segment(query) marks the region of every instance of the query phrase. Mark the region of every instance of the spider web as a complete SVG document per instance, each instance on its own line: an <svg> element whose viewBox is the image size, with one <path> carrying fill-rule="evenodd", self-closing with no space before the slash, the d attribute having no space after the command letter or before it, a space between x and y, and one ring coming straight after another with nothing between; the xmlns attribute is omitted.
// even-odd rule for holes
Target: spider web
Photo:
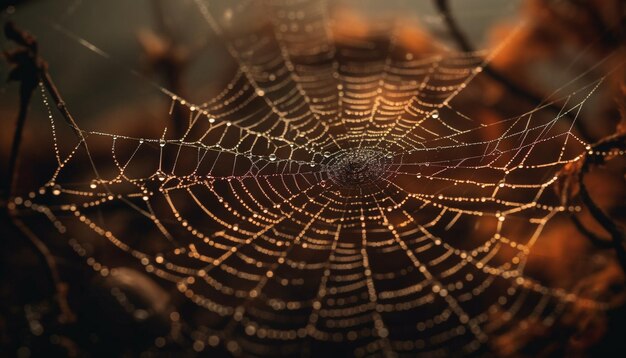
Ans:
<svg viewBox="0 0 626 358"><path fill-rule="evenodd" d="M214 347L221 346L234 354L297 354L302 349L343 349L357 355L477 353L491 335L529 317L549 327L570 302L581 302L601 309L605 306L562 289L547 287L523 274L528 255L547 223L559 213L579 210L549 192L563 165L577 160L590 147L573 133L573 124L563 118L572 113L575 117L600 81L564 96L561 114L546 116L545 105L518 116L491 122L469 116L455 109L465 91L506 42L493 52L457 53L441 49L416 54L398 43L399 21L372 23L366 37L358 32L336 35L325 3L316 1L243 2L230 16L227 27L217 21L204 0L193 2L208 27L221 37L238 70L220 94L203 103L193 103L162 88L174 108L183 108L188 116L186 131L178 137L142 138L75 128L82 137L67 156L58 147L53 112L42 87L42 95L51 120L57 168L50 180L27 198L16 197L11 207L18 215L24 207L44 214L90 266L106 276L116 269L88 249L92 240L104 240L136 259L146 271L172 283L204 312L195 341ZM90 156L90 145L110 145L110 158ZM88 49L103 54L97 47L80 38ZM87 179L83 166L90 162L93 168Z"/></svg>

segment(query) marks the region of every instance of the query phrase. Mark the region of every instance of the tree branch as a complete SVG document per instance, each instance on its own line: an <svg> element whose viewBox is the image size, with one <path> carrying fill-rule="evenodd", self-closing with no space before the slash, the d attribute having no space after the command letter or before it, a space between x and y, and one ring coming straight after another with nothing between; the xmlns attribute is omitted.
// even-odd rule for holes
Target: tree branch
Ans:
<svg viewBox="0 0 626 358"><path fill-rule="evenodd" d="M43 69L47 65L38 57L38 46L34 37L29 34L19 31L12 22L8 22L5 26L4 31L6 38L20 45L20 48L13 51L5 51L4 56L9 63L13 65L8 78L9 81L17 81L20 83L19 94L19 107L17 119L11 147L6 175L2 183L3 199L7 200L11 197L16 176L16 170L23 133L24 126L28 111L29 106L34 90L38 84L40 75Z"/></svg>
<svg viewBox="0 0 626 358"><path fill-rule="evenodd" d="M579 193L582 201L589 210L594 219L610 234L611 238L610 244L616 253L617 258L624 272L626 273L626 250L624 246L625 235L623 230L597 205L591 197L584 182L584 177L589 171L592 166L596 166L602 164L606 161L605 153L613 149L626 150L626 134L620 133L608 137L594 144L583 159L578 175Z"/></svg>
<svg viewBox="0 0 626 358"><path fill-rule="evenodd" d="M9 80L20 82L20 99L18 116L9 159L9 164L4 184L4 198L8 201L11 197L16 176L16 169L28 108L35 88L41 82L46 87L64 118L68 121L74 130L82 136L47 71L47 63L38 55L38 45L36 40L31 34L20 30L11 22L6 22L4 29L5 36L10 40L16 43L19 47L12 51L5 52L6 59L13 67L9 74ZM48 269L49 273L54 285L56 298L61 312L60 321L64 323L73 321L75 317L71 310L67 301L67 284L62 280L57 267L55 258L44 243L26 226L7 211L7 215L11 223L26 237Z"/></svg>

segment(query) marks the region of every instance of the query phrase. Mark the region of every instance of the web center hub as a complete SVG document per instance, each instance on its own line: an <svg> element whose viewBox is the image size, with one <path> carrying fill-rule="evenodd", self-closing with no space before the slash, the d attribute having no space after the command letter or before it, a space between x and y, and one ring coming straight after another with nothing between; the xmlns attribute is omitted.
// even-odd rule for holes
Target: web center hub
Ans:
<svg viewBox="0 0 626 358"><path fill-rule="evenodd" d="M370 148L362 148L338 153L331 161L328 165L328 172L331 179L339 185L354 187L373 183L383 177L388 167L392 160L392 155L384 151Z"/></svg>

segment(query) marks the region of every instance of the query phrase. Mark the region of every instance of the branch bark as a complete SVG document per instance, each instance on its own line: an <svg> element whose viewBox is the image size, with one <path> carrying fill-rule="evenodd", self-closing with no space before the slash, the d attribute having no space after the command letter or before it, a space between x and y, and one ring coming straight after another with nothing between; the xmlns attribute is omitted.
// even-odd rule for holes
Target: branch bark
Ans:
<svg viewBox="0 0 626 358"><path fill-rule="evenodd" d="M38 55L38 45L35 37L24 31L20 30L11 22L6 22L4 29L5 36L20 47L12 51L5 52L5 57L13 67L9 75L9 80L20 82L20 88L19 111L10 154L7 175L4 181L4 198L7 202L11 198L15 180L17 176L16 171L24 128L30 103L34 90L40 82L46 87L64 118L82 139L82 135L62 99L47 70L47 63ZM60 322L65 323L74 321L75 317L67 301L67 284L62 280L54 257L45 244L27 227L7 210L9 220L27 239L47 268L54 286L56 299L61 313L59 318Z"/></svg>
<svg viewBox="0 0 626 358"><path fill-rule="evenodd" d="M592 216L610 235L611 239L610 243L625 274L626 272L626 250L624 243L626 237L623 229L608 216L594 201L588 191L584 181L585 175L590 171L591 167L603 164L606 160L604 153L615 149L622 150L626 150L626 134L622 133L618 133L602 140L591 146L590 152L586 154L584 158L578 174L579 193L582 201L589 210Z"/></svg>
<svg viewBox="0 0 626 358"><path fill-rule="evenodd" d="M9 74L8 81L16 81L20 83L19 92L19 106L17 119L11 147L6 175L3 181L2 187L3 191L3 199L7 200L11 197L16 176L16 171L21 143L23 135L23 131L30 103L33 93L39 82L39 78L42 71L46 66L44 62L38 57L38 47L37 42L33 36L17 29L12 22L8 22L5 26L4 31L6 38L20 45L20 48L13 51L5 51L4 56L13 67Z"/></svg>

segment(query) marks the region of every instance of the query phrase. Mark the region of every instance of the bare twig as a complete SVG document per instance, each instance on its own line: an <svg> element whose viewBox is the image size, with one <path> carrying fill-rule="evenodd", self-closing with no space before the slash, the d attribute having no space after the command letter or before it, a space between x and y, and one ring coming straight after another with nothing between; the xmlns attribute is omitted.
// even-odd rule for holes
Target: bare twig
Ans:
<svg viewBox="0 0 626 358"><path fill-rule="evenodd" d="M47 63L38 55L38 45L36 39L30 34L17 28L13 22L7 22L4 29L5 37L21 46L15 50L4 53L6 58L13 66L8 79L20 82L20 94L19 111L10 154L8 167L4 185L4 199L8 200L11 196L16 175L16 169L26 116L33 92L38 84L42 83L49 93L57 108L65 120L84 144L84 138L47 70Z"/></svg>
<svg viewBox="0 0 626 358"><path fill-rule="evenodd" d="M483 72L502 85L510 92L518 97L523 99L535 106L546 105L547 108L556 113L562 113L562 105L555 103L544 103L542 97L534 93L530 90L520 85L496 70L488 64L483 67ZM474 47L461 29L456 20L453 16L449 6L448 0L435 0L436 7L442 15L451 35L454 39L461 50L467 52L475 51ZM577 120L577 115L572 111L566 111L564 115L573 122L580 133L581 137L587 141L591 140L587 130L583 125L581 120Z"/></svg>
<svg viewBox="0 0 626 358"><path fill-rule="evenodd" d="M592 166L596 166L602 164L606 161L605 153L615 149L622 150L626 150L626 134L619 133L608 137L594 144L582 160L582 164L578 173L578 177L579 193L582 201L589 210L592 216L610 235L611 239L610 243L624 272L626 273L626 249L624 246L625 235L623 230L597 205L591 197L584 182L584 177L589 171Z"/></svg>
<svg viewBox="0 0 626 358"><path fill-rule="evenodd" d="M9 74L8 81L17 81L20 83L19 98L19 109L8 164L6 175L4 179L2 187L3 191L3 199L7 200L11 197L14 186L16 169L18 160L24 126L31 98L34 90L39 82L39 78L42 71L46 65L38 56L38 46L34 37L29 34L17 30L12 22L8 22L4 29L5 37L21 46L13 51L7 51L4 55L8 62L14 66Z"/></svg>
<svg viewBox="0 0 626 358"><path fill-rule="evenodd" d="M9 161L9 167L5 181L5 191L4 195L6 200L10 199L16 176L16 167L28 109L33 91L41 81L48 90L61 113L66 120L82 139L82 135L73 119L47 71L47 63L38 55L38 45L36 39L28 33L20 30L11 22L7 22L4 29L5 35L8 39L20 46L15 50L5 53L5 57L13 66L8 79L20 82L20 99L18 116ZM28 240L47 267L54 285L56 297L61 313L59 320L63 322L72 322L75 318L67 301L67 284L62 280L57 267L55 258L44 243L29 229L19 220L7 212L10 221Z"/></svg>

